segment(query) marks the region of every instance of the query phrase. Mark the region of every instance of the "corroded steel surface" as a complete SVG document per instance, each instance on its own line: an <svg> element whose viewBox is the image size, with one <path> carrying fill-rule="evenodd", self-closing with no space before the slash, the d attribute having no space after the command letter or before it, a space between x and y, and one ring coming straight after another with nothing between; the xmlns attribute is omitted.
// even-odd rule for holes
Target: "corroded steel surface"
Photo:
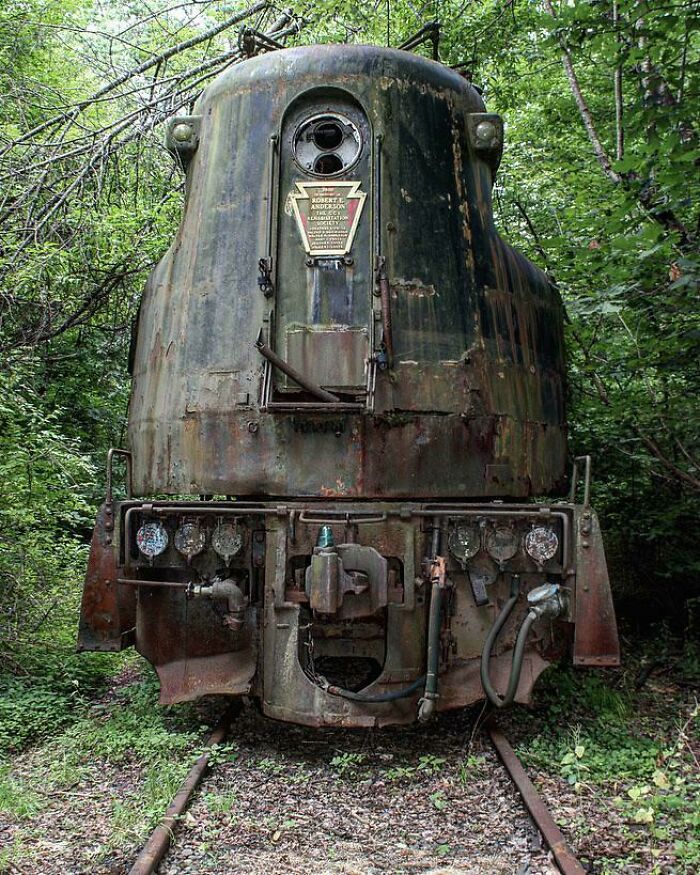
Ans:
<svg viewBox="0 0 700 875"><path fill-rule="evenodd" d="M579 564L582 551L592 550L599 568L603 558L599 541L582 548L580 528L573 525L585 511L577 505L456 504L452 505L319 502L127 502L115 504L115 532L100 573L104 599L114 591L112 581L117 581L119 595L132 601L137 591L135 641L137 649L156 666L161 682L161 703L173 703L208 694L252 695L260 699L267 715L312 725L376 726L414 721L419 694L398 701L368 705L330 696L319 682L335 659L350 657L373 665L365 690L373 694L400 690L425 673L431 561L436 525L446 538L446 526L465 519L485 527L512 525L520 543L532 524L546 522L557 529L562 546L542 570L521 549L504 564L503 571L483 552L469 562L469 573L485 575L488 603L476 607L467 570L449 553L445 560L450 596L441 631L438 710L459 707L482 698L478 664L487 634L510 592L509 575L519 574L523 597L503 631L491 664L494 684L499 691L508 681L513 642L527 609L525 594L548 579L560 579L575 598L574 615L583 617L590 592L595 607L597 595L587 584L588 565ZM242 550L229 560L225 575L239 585L244 615L234 628L227 620L227 601L198 597L189 582L213 579L222 563L212 549L212 531L223 519L234 521L241 533ZM527 702L538 675L564 650L573 612L554 624L547 619L537 622L525 658L515 701ZM152 561L138 554L135 529L145 520L160 520L169 532L169 548ZM81 611L82 646L92 650L104 618L89 581ZM173 547L173 532L184 520L201 526L207 548L189 559ZM315 556L337 557L335 577L315 579L311 570ZM317 538L322 525L330 529L332 546L318 553ZM607 616L607 635L614 634L614 617Z"/></svg>
<svg viewBox="0 0 700 875"><path fill-rule="evenodd" d="M438 64L407 53L364 46L317 46L274 52L234 66L206 91L195 110L200 145L188 165L188 201L177 238L148 281L140 316L129 429L136 492L353 497L525 496L557 490L563 485L565 457L562 318L560 298L543 273L500 240L492 222L491 185L501 141L485 151L473 141L474 123L486 116L481 97L460 75ZM367 196L347 264L309 263L288 196L307 178L291 156L294 127L311 113L331 109L351 118L364 139L359 159L340 179L359 182ZM329 416L327 411L261 409L265 363L253 345L261 327L275 352L330 390L343 390L360 409L344 415L342 431L309 430L300 419ZM367 360L378 354L382 329L376 254L384 259L388 284L394 368L376 370L373 404L367 394ZM276 403L311 402L277 372L273 379ZM270 256L270 288L258 289L259 260Z"/></svg>
<svg viewBox="0 0 700 875"><path fill-rule="evenodd" d="M104 504L100 509L93 533L87 571L83 589L77 650L118 651L134 643L136 616L136 593L117 584L118 573L117 564L118 537L115 546L113 504Z"/></svg>
<svg viewBox="0 0 700 875"><path fill-rule="evenodd" d="M616 620L601 533L597 515L589 507L577 508L575 523L577 535L576 561L580 582L576 591L575 632L573 656L574 664L593 666L617 666L620 662L620 651Z"/></svg>

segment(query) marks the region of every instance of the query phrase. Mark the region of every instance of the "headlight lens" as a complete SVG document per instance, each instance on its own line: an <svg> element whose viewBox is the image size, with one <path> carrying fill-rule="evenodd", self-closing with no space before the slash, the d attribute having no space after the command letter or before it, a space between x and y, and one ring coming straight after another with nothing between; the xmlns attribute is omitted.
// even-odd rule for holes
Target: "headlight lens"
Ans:
<svg viewBox="0 0 700 875"><path fill-rule="evenodd" d="M226 523L220 523L216 528L212 536L211 543L213 548L220 557L228 564L231 558L239 553L243 545L243 534L236 524Z"/></svg>
<svg viewBox="0 0 700 875"><path fill-rule="evenodd" d="M481 545L480 534L477 527L468 525L457 525L452 530L448 539L448 546L451 553L459 560L463 562L473 557L479 552Z"/></svg>
<svg viewBox="0 0 700 875"><path fill-rule="evenodd" d="M138 530L136 536L136 540L138 548L142 554L149 558L153 558L163 553L168 546L169 538L166 530L161 522L156 521L143 524Z"/></svg>
<svg viewBox="0 0 700 875"><path fill-rule="evenodd" d="M485 547L490 556L496 561L500 563L507 561L515 555L518 549L518 537L515 531L508 526L498 525L487 530L485 537Z"/></svg>
<svg viewBox="0 0 700 875"><path fill-rule="evenodd" d="M186 556L188 560L202 552L205 546L206 541L204 533L197 522L183 522L175 533L174 542L176 549L182 554Z"/></svg>
<svg viewBox="0 0 700 875"><path fill-rule="evenodd" d="M525 550L536 563L542 565L555 556L559 545L559 539L556 533L550 528L542 526L532 528L525 537Z"/></svg>

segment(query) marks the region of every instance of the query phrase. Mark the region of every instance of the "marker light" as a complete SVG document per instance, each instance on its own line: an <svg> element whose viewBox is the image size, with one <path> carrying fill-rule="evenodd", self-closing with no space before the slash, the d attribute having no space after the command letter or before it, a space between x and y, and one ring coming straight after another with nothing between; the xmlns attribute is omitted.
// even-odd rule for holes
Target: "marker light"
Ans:
<svg viewBox="0 0 700 875"><path fill-rule="evenodd" d="M513 557L518 550L518 537L515 531L511 527L503 525L497 525L487 529L485 536L485 546L487 551L492 558L499 563L505 562Z"/></svg>
<svg viewBox="0 0 700 875"><path fill-rule="evenodd" d="M550 528L542 526L532 528L527 534L525 538L525 549L528 554L537 564L542 565L556 555L559 544L559 539L556 533Z"/></svg>
<svg viewBox="0 0 700 875"><path fill-rule="evenodd" d="M138 548L142 554L151 559L163 553L167 547L169 542L168 533L160 521L144 523L138 530L136 536L136 540Z"/></svg>
<svg viewBox="0 0 700 875"><path fill-rule="evenodd" d="M176 549L182 554L186 556L188 560L202 552L205 546L206 541L204 533L197 522L183 522L175 533L174 542Z"/></svg>
<svg viewBox="0 0 700 875"><path fill-rule="evenodd" d="M243 535L236 524L226 523L219 523L212 535L211 543L213 548L220 557L228 564L231 558L239 553L243 545Z"/></svg>
<svg viewBox="0 0 700 875"><path fill-rule="evenodd" d="M448 546L450 551L459 561L463 562L473 557L479 552L481 545L480 535L479 531L475 526L467 525L457 525L451 530L448 540Z"/></svg>

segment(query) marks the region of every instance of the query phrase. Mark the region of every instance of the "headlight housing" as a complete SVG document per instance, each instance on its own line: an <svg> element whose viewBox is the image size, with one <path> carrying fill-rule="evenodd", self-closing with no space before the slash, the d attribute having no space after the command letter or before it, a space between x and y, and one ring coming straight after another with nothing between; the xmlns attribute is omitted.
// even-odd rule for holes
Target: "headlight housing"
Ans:
<svg viewBox="0 0 700 875"><path fill-rule="evenodd" d="M151 521L143 524L138 530L136 536L136 540L139 551L147 558L152 559L164 552L168 545L169 539L167 531L160 521Z"/></svg>
<svg viewBox="0 0 700 875"><path fill-rule="evenodd" d="M452 530L449 535L448 542L448 547L450 551L460 562L464 562L473 557L478 553L481 547L481 541L479 529L472 525L458 524Z"/></svg>
<svg viewBox="0 0 700 875"><path fill-rule="evenodd" d="M216 553L228 564L231 558L239 553L243 545L243 534L236 523L219 523L213 533L211 540L211 544Z"/></svg>
<svg viewBox="0 0 700 875"><path fill-rule="evenodd" d="M519 544L518 536L514 529L506 525L496 525L486 530L485 538L485 547L490 556L499 564L505 562L513 557L517 553Z"/></svg>
<svg viewBox="0 0 700 875"><path fill-rule="evenodd" d="M177 550L189 560L203 551L206 543L205 533L197 522L185 521L180 526L176 532L174 538L174 544Z"/></svg>
<svg viewBox="0 0 700 875"><path fill-rule="evenodd" d="M556 533L552 528L543 526L535 526L527 534L525 538L525 549L528 554L538 565L542 565L551 559L556 555L559 545L559 539Z"/></svg>

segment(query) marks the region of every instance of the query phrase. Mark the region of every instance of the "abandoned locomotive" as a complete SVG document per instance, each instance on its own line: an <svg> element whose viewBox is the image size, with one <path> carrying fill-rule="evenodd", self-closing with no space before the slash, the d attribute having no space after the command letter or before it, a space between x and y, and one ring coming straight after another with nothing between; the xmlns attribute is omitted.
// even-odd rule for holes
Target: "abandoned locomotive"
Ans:
<svg viewBox="0 0 700 875"><path fill-rule="evenodd" d="M479 94L458 72L408 52L367 46L316 46L275 51L232 66L201 96L191 115L174 118L168 127L167 146L186 169L186 205L177 237L149 279L142 301L133 355L128 449L109 452L107 499L98 515L83 596L78 647L85 650L118 650L133 644L157 669L164 704L215 694L254 696L269 717L314 725L366 726L404 723L487 697L497 706L527 700L538 676L554 657L570 649L576 665L612 665L619 659L617 634L599 526L589 502L590 460L575 465L569 501L540 498L561 495L567 478L562 301L546 275L501 240L492 223L491 189L502 151L503 121L486 110ZM129 497L116 501L111 490L114 455L126 456ZM583 502L575 503L578 475L584 475Z"/></svg>

